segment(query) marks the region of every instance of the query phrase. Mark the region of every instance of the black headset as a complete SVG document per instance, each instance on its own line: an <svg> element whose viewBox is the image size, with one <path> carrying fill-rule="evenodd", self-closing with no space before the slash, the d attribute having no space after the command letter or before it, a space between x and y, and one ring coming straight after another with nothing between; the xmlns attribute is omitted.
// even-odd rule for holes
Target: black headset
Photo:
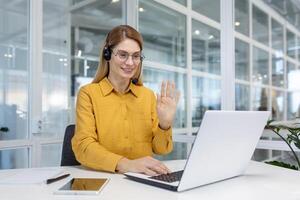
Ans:
<svg viewBox="0 0 300 200"><path fill-rule="evenodd" d="M109 46L105 46L103 50L103 56L106 61L109 61L111 58L111 48Z"/></svg>

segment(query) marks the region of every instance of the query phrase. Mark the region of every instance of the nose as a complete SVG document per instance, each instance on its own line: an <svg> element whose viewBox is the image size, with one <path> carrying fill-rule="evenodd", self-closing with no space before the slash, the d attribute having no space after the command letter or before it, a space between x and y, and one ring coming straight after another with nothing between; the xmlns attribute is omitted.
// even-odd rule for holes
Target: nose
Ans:
<svg viewBox="0 0 300 200"><path fill-rule="evenodd" d="M126 61L127 66L128 65L132 65L134 63L133 60L132 56L130 55L129 55Z"/></svg>

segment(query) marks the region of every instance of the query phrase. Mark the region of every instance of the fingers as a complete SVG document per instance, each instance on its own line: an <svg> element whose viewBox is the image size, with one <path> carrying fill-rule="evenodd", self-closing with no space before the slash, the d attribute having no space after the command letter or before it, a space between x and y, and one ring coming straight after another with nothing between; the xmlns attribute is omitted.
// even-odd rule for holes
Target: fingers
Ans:
<svg viewBox="0 0 300 200"><path fill-rule="evenodd" d="M171 173L171 171L170 168L169 170L167 166L162 163L162 162L151 157L150 157L155 163L157 165L163 170L163 173Z"/></svg>
<svg viewBox="0 0 300 200"><path fill-rule="evenodd" d="M166 92L165 89L166 85L164 81L162 81L161 88L161 97L165 97L166 96Z"/></svg>
<svg viewBox="0 0 300 200"><path fill-rule="evenodd" d="M157 97L157 104L158 106L161 101L161 97L160 94L157 93L156 95Z"/></svg>
<svg viewBox="0 0 300 200"><path fill-rule="evenodd" d="M167 82L163 81L162 80L161 88L161 92L160 96L161 98L166 97L168 97L172 99L176 99L177 93L176 86L175 88L175 83L168 80ZM159 96L158 94L157 96Z"/></svg>
<svg viewBox="0 0 300 200"><path fill-rule="evenodd" d="M136 164L136 168L135 168L137 172L143 173L147 175L152 176L162 174L166 174L171 172L163 163L149 156L138 159L134 160L134 161Z"/></svg>
<svg viewBox="0 0 300 200"><path fill-rule="evenodd" d="M168 79L166 86L166 97L171 97L172 93L171 95L172 92L172 89L170 88L172 88L170 83Z"/></svg>
<svg viewBox="0 0 300 200"><path fill-rule="evenodd" d="M149 159L150 163L149 161L150 165L148 167L152 170L159 174L166 174L171 172L163 163L151 157L147 157L145 158Z"/></svg>
<svg viewBox="0 0 300 200"><path fill-rule="evenodd" d="M175 84L173 81L171 85L172 86L171 89L172 93L171 91L171 96L174 97L175 97L176 93L176 89Z"/></svg>
<svg viewBox="0 0 300 200"><path fill-rule="evenodd" d="M144 169L144 172L143 173L149 176L154 176L158 174L156 172L152 170L147 168L146 166Z"/></svg>

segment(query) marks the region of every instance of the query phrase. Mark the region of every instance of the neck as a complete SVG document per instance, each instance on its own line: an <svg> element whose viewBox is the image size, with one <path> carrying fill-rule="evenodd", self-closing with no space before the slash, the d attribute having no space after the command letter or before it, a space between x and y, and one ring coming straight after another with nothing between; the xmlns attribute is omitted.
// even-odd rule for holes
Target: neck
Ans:
<svg viewBox="0 0 300 200"><path fill-rule="evenodd" d="M108 79L111 83L116 91L122 94L123 94L127 91L130 84L130 80L126 79L117 79L109 75L108 74Z"/></svg>

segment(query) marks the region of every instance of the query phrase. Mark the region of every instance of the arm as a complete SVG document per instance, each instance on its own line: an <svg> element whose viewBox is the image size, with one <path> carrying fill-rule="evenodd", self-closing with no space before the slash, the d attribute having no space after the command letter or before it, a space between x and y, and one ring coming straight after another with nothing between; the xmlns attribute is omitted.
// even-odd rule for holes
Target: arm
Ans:
<svg viewBox="0 0 300 200"><path fill-rule="evenodd" d="M176 113L177 106L180 96L180 92L175 89L175 83L170 83L168 80L166 84L163 80L161 87L161 93L157 95L157 100L153 97L152 97L154 104L152 107L152 115L154 124L153 129L154 138L153 141L153 149L155 153L164 154L169 153L173 148L171 127Z"/></svg>
<svg viewBox="0 0 300 200"><path fill-rule="evenodd" d="M172 129L169 125L166 130L161 128L159 122L159 120L157 116L157 108L156 99L153 93L152 92L151 101L151 114L153 125L152 131L153 133L152 148L155 154L166 154L170 153L173 149L172 133Z"/></svg>
<svg viewBox="0 0 300 200"><path fill-rule="evenodd" d="M79 90L77 99L76 112L76 127L75 134L72 140L72 147L76 158L81 164L94 169L99 170L104 170L106 171L115 172L116 167L118 162L122 157L109 151L99 143L99 139L96 130L96 125L93 108L93 107L88 88L84 87Z"/></svg>

